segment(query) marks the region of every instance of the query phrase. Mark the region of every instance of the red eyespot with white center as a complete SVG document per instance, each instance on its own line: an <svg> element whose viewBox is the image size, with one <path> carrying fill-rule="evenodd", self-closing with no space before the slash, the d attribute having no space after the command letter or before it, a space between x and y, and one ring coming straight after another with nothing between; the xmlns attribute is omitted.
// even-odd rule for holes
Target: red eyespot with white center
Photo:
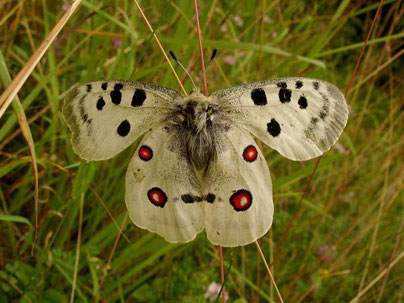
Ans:
<svg viewBox="0 0 404 303"><path fill-rule="evenodd" d="M236 211L246 211L252 204L252 196L250 192L246 190L242 189L234 193L230 198L230 203Z"/></svg>
<svg viewBox="0 0 404 303"><path fill-rule="evenodd" d="M144 145L139 148L139 152L138 153L141 160L147 161L151 160L153 156L153 152L151 148L145 145Z"/></svg>
<svg viewBox="0 0 404 303"><path fill-rule="evenodd" d="M147 193L147 195L151 203L156 206L163 208L165 205L167 201L167 196L164 192L164 191L157 187L153 187L155 188L151 188Z"/></svg>
<svg viewBox="0 0 404 303"><path fill-rule="evenodd" d="M256 160L258 156L258 152L254 145L250 145L246 147L243 152L243 158L248 162L252 162Z"/></svg>

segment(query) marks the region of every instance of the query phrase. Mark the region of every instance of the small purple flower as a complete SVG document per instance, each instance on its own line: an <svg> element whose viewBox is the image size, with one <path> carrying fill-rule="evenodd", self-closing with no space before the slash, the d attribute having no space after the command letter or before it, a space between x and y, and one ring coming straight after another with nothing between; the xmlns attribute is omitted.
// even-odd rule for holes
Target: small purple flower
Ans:
<svg viewBox="0 0 404 303"><path fill-rule="evenodd" d="M356 112L352 109L350 105L348 105L348 109L350 117L351 116L355 116L356 114Z"/></svg>
<svg viewBox="0 0 404 303"><path fill-rule="evenodd" d="M243 19L239 16L237 15L233 17L234 20L237 25L241 27L243 24Z"/></svg>
<svg viewBox="0 0 404 303"><path fill-rule="evenodd" d="M272 24L273 22L271 18L269 16L265 15L263 18L264 23Z"/></svg>
<svg viewBox="0 0 404 303"><path fill-rule="evenodd" d="M226 23L224 23L220 26L220 30L223 32L227 32L228 28Z"/></svg>
<svg viewBox="0 0 404 303"><path fill-rule="evenodd" d="M69 6L71 6L69 2L64 2L63 6L62 7L63 10L66 11L71 7Z"/></svg>
<svg viewBox="0 0 404 303"><path fill-rule="evenodd" d="M212 282L208 287L207 291L205 292L204 297L206 299L216 299L216 298L220 291L221 287L221 285L215 282ZM226 302L228 298L228 295L225 291L224 293L225 298Z"/></svg>
<svg viewBox="0 0 404 303"><path fill-rule="evenodd" d="M323 245L319 247L317 251L317 255L320 259L320 260L324 262L328 262L332 261L335 257L335 253L336 249L335 245L330 245L332 246L327 245Z"/></svg>
<svg viewBox="0 0 404 303"><path fill-rule="evenodd" d="M335 144L335 148L341 153L345 153L346 151L345 147L341 144L343 143L338 142Z"/></svg>
<svg viewBox="0 0 404 303"><path fill-rule="evenodd" d="M120 47L122 43L121 39L116 37L112 38L112 42L115 49L116 47L116 49Z"/></svg>
<svg viewBox="0 0 404 303"><path fill-rule="evenodd" d="M223 59L224 62L229 65L234 65L236 61L236 58L233 56L225 56Z"/></svg>

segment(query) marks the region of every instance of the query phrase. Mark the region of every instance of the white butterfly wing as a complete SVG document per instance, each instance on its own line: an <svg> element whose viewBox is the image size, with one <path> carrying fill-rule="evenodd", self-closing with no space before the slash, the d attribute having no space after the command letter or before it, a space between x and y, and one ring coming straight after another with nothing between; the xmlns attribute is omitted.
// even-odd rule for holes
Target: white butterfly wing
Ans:
<svg viewBox="0 0 404 303"><path fill-rule="evenodd" d="M205 209L205 227L208 239L214 244L229 247L246 245L253 242L265 234L271 226L273 215L272 187L270 175L266 160L249 133L234 126L224 134L223 143L219 148L216 158L212 159L204 177L204 192L206 196Z"/></svg>
<svg viewBox="0 0 404 303"><path fill-rule="evenodd" d="M204 218L204 213L202 205L204 200L200 192L200 185L192 167L186 158L186 153L180 140L166 127L159 127L145 135L129 165L126 176L126 202L130 218L137 226L159 234L169 242L188 242L195 238L196 234L203 230Z"/></svg>
<svg viewBox="0 0 404 303"><path fill-rule="evenodd" d="M343 95L338 88L331 84L320 80L304 78L283 78L236 86L216 91L211 97L219 103L232 119L234 123L243 127L259 138L269 146L288 158L294 160L307 160L318 156L329 150L339 137L347 122L348 114L348 109Z"/></svg>
<svg viewBox="0 0 404 303"><path fill-rule="evenodd" d="M172 108L172 101L180 96L176 91L148 84L137 82L111 80L113 81L98 81L77 86L70 91L65 99L63 110L63 115L72 132L72 142L74 151L82 158L88 160L104 160L110 158L123 150L149 129L160 123L167 109Z"/></svg>

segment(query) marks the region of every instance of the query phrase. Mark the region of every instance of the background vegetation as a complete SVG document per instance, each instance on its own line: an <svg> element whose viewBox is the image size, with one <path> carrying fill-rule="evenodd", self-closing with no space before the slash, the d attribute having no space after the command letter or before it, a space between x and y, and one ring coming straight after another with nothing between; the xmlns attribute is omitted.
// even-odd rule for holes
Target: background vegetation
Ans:
<svg viewBox="0 0 404 303"><path fill-rule="evenodd" d="M217 249L210 244L203 233L193 242L181 245L168 244L161 238L138 228L126 219L124 174L136 144L111 160L86 164L74 154L69 140L70 134L61 114L63 96L74 83L105 79L133 79L178 89L178 84L132 0L101 1L84 0L18 94L22 107L15 100L0 121L0 302L68 302L74 285L76 302L193 302L216 301L216 294L206 299L208 286L220 280ZM336 146L324 156L301 207L296 206L317 160L293 163L263 145L273 179L275 211L273 228L260 242L285 302L347 302L359 296L359 302L403 302L403 175L404 114L403 107L403 1L385 0L347 99L351 109L348 124ZM378 5L379 1L285 1L209 0L198 2L206 58L215 47L219 54L207 71L209 91L245 82L298 75L331 81L345 92ZM66 9L68 4L60 0L2 0L0 6L0 92L20 70ZM175 1L155 0L140 3L167 52L172 49L198 82L200 73L199 54L192 1ZM244 247L224 250L225 266L232 268L225 281L229 302L279 302L254 244ZM17 120L18 114L22 125L29 125L37 156L39 188L39 231L35 242L34 177L29 149ZM177 66L187 89L191 90L191 83ZM296 211L296 217L286 235L287 226ZM121 225L124 235L118 236ZM281 249L279 244L286 233Z"/></svg>

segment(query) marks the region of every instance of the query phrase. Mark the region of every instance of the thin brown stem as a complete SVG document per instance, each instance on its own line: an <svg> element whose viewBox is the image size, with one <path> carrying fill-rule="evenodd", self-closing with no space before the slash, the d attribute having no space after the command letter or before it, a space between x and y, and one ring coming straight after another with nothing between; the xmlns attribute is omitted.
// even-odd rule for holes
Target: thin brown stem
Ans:
<svg viewBox="0 0 404 303"><path fill-rule="evenodd" d="M224 280L225 282L224 271L224 266L223 255L223 251L222 246L219 246L219 250L220 264L220 273L221 277L222 291L222 302L224 303L226 302L225 293Z"/></svg>
<svg viewBox="0 0 404 303"><path fill-rule="evenodd" d="M197 0L194 0L195 17L196 19L197 29L199 46L200 54L201 66L203 78L204 94L206 96L208 95L207 82L205 70L204 56L203 53L202 41L200 25L199 20L199 15L198 11Z"/></svg>
<svg viewBox="0 0 404 303"><path fill-rule="evenodd" d="M259 244L258 241L255 241L255 243L266 268L272 282L280 300L280 302L284 302L282 298L281 294L278 288L274 278L271 272L267 262Z"/></svg>
<svg viewBox="0 0 404 303"><path fill-rule="evenodd" d="M122 229L121 229L111 213L108 208L104 202L95 190L90 186L89 188L96 198L100 203L106 211L108 215L117 229L120 234L125 238L128 243L130 243L130 241L126 235L122 232Z"/></svg>
<svg viewBox="0 0 404 303"><path fill-rule="evenodd" d="M379 1L379 5L374 18L373 20L364 44L362 48L358 59L352 75L347 87L345 94L346 98L347 97L351 88L353 81L355 78L362 58L369 39L372 33L373 29L374 26L378 16L380 13L384 0Z"/></svg>

